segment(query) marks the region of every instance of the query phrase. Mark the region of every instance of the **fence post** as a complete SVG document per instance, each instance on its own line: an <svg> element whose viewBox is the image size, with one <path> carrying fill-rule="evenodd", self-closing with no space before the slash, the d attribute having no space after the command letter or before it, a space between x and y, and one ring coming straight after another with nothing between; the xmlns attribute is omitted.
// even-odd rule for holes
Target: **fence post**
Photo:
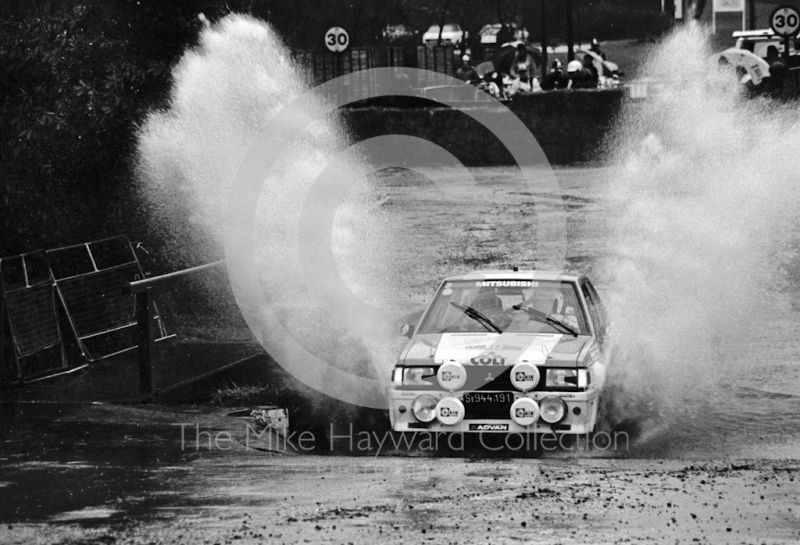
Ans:
<svg viewBox="0 0 800 545"><path fill-rule="evenodd" d="M139 378L140 394L154 395L155 391L153 372L153 363L155 359L155 334L154 329L155 313L153 301L153 288L148 288L137 294L137 320L138 340Z"/></svg>

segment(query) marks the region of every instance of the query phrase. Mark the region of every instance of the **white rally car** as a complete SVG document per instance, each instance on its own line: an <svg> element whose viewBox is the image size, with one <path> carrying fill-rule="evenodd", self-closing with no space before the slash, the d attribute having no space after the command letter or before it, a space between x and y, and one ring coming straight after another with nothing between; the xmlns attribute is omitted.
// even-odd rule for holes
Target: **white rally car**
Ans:
<svg viewBox="0 0 800 545"><path fill-rule="evenodd" d="M390 419L394 431L535 433L586 434L594 431L598 413L599 395L605 378L607 346L607 317L595 289L585 276L533 270L515 270L482 271L446 278L417 324L403 326L403 332L409 339L393 371L390 398Z"/></svg>

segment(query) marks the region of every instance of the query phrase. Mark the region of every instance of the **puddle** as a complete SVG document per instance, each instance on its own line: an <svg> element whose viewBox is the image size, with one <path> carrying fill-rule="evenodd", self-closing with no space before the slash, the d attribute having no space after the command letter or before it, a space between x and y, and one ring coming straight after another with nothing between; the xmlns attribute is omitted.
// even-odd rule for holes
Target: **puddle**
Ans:
<svg viewBox="0 0 800 545"><path fill-rule="evenodd" d="M49 520L53 522L62 522L83 521L99 519L106 519L121 513L121 511L113 508L101 508L89 508L73 511L65 512L52 517Z"/></svg>

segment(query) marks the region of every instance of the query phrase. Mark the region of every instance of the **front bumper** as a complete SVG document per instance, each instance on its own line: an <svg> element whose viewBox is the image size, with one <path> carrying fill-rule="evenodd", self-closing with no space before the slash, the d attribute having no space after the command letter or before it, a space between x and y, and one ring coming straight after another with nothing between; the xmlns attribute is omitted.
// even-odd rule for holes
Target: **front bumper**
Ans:
<svg viewBox="0 0 800 545"><path fill-rule="evenodd" d="M442 391L390 389L390 418L393 430L397 432L410 432L421 431L451 433L529 433L544 434L548 433L583 434L592 433L596 424L599 399L598 391L591 388L585 391L571 392L538 391L525 393L513 391L514 401L523 397L531 398L538 404L546 397L560 397L568 407L563 419L555 424L547 423L539 417L534 423L528 426L519 425L512 419L510 413L503 418L465 418L455 425L444 425L436 419L429 423L420 422L412 414L411 405L415 398L424 394L431 395L438 400L448 397L454 397L462 401L465 392L450 393Z"/></svg>

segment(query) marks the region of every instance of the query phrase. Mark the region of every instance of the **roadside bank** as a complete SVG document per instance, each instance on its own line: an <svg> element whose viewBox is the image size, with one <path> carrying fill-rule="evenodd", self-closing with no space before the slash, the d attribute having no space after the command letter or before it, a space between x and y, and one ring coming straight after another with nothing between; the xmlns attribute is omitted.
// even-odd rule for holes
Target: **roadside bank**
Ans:
<svg viewBox="0 0 800 545"><path fill-rule="evenodd" d="M567 165L600 161L616 122L627 100L623 89L602 89L546 92L516 97L508 106L537 140L552 165ZM354 142L385 134L403 134L415 136L443 147L467 166L514 165L513 159L497 137L469 116L456 109L445 107L370 107L343 109L342 114L343 122L351 133ZM491 116L501 117L504 108L477 103L461 103L459 110L482 108Z"/></svg>

